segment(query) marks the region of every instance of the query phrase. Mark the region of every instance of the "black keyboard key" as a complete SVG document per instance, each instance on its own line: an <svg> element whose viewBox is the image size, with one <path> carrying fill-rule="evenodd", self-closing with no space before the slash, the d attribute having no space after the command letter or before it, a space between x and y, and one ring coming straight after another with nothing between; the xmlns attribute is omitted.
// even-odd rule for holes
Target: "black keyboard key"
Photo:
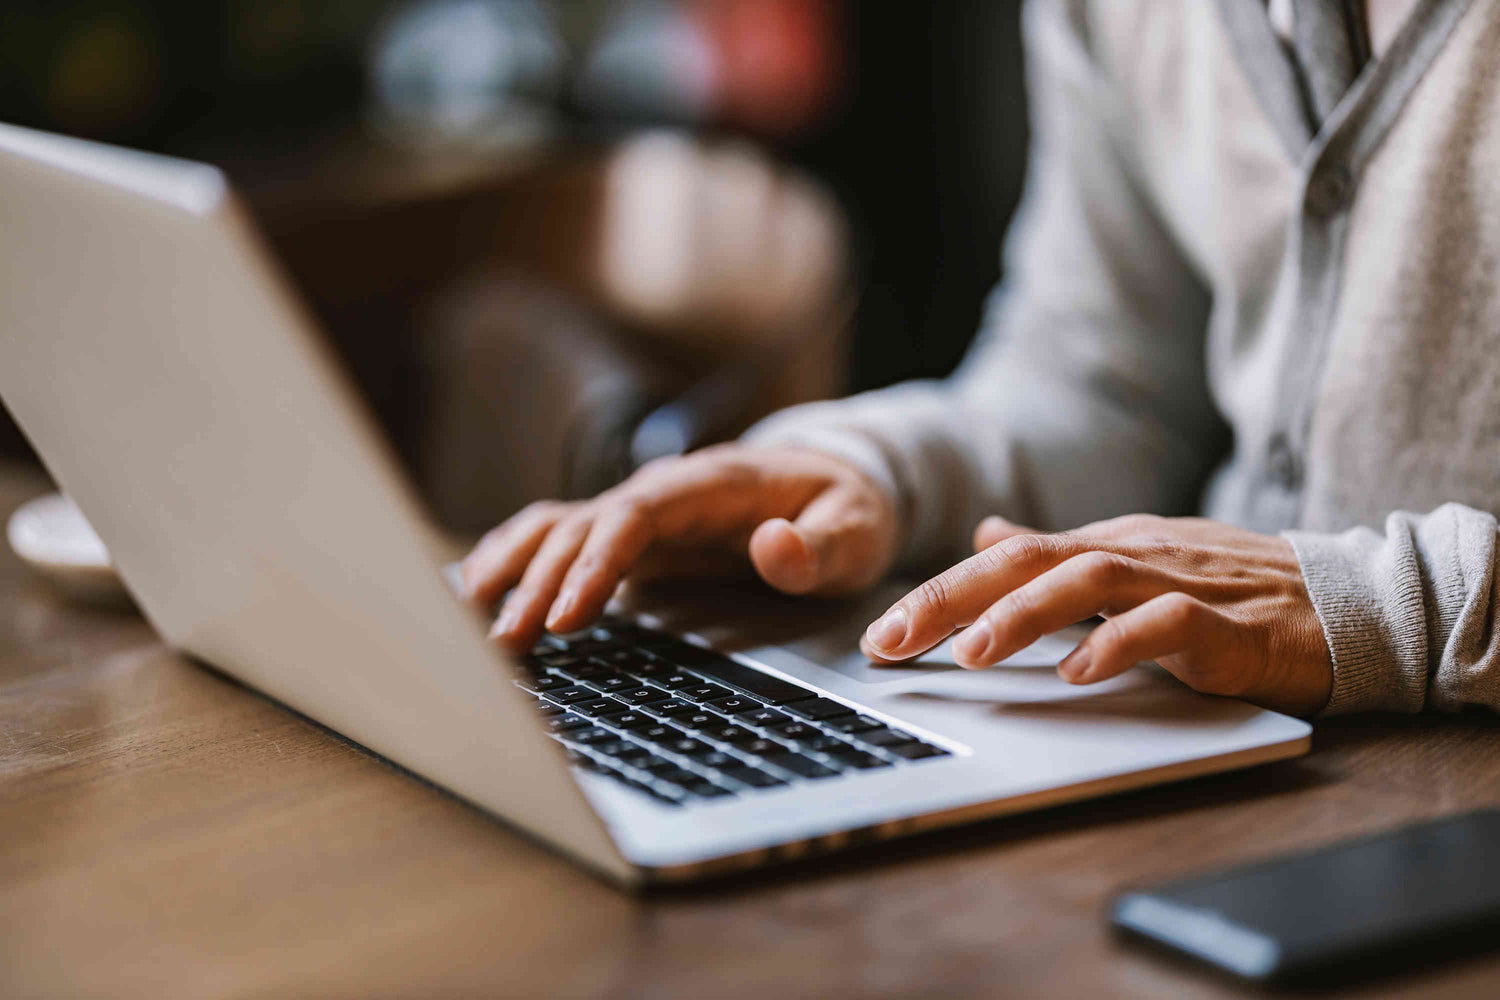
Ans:
<svg viewBox="0 0 1500 1000"><path fill-rule="evenodd" d="M580 682L592 681L599 678L611 675L616 672L612 669L590 661L583 661L567 667L556 668L562 673Z"/></svg>
<svg viewBox="0 0 1500 1000"><path fill-rule="evenodd" d="M843 704L824 698L814 697L788 703L782 706L785 711L803 718L820 721L854 714L852 710Z"/></svg>
<svg viewBox="0 0 1500 1000"><path fill-rule="evenodd" d="M839 772L803 755L792 753L788 753L763 758L767 763L805 778L814 779L832 777Z"/></svg>
<svg viewBox="0 0 1500 1000"><path fill-rule="evenodd" d="M633 731L632 734L638 738L653 743L660 743L684 737L686 733L677 727L663 723L659 723L649 727Z"/></svg>
<svg viewBox="0 0 1500 1000"><path fill-rule="evenodd" d="M696 739L685 737L678 739L672 740L657 744L664 750L684 756L697 757L716 752L713 747Z"/></svg>
<svg viewBox="0 0 1500 1000"><path fill-rule="evenodd" d="M658 720L637 711L626 711L622 713L609 715L601 720L604 724L618 729L631 730L643 729L657 724Z"/></svg>
<svg viewBox="0 0 1500 1000"><path fill-rule="evenodd" d="M871 769L892 766L887 762L867 752L851 748L834 755L835 759L850 766L861 769Z"/></svg>
<svg viewBox="0 0 1500 1000"><path fill-rule="evenodd" d="M679 671L675 671L654 679L653 683L671 689L676 690L701 686L705 682L697 675Z"/></svg>
<svg viewBox="0 0 1500 1000"><path fill-rule="evenodd" d="M594 656L626 646L626 641L622 639L586 637L586 638L568 640L567 651L588 656Z"/></svg>
<svg viewBox="0 0 1500 1000"><path fill-rule="evenodd" d="M672 717L673 723L690 729L699 730L711 726L715 727L727 724L727 720L717 714L696 709L692 713L679 714Z"/></svg>
<svg viewBox="0 0 1500 1000"><path fill-rule="evenodd" d="M630 744L627 748L619 750L611 755L617 761L630 766L640 768L660 758L646 748L635 744Z"/></svg>
<svg viewBox="0 0 1500 1000"><path fill-rule="evenodd" d="M555 703L567 705L582 701L590 700L598 697L598 692L582 686L570 686L546 692L546 697Z"/></svg>
<svg viewBox="0 0 1500 1000"><path fill-rule="evenodd" d="M587 684L605 693L611 693L638 688L642 685L636 678L612 670L610 673L588 679Z"/></svg>
<svg viewBox="0 0 1500 1000"><path fill-rule="evenodd" d="M569 706L573 711L590 716L601 716L628 711L628 707L616 699L607 697L596 697L590 700L573 703Z"/></svg>
<svg viewBox="0 0 1500 1000"><path fill-rule="evenodd" d="M558 733L565 732L570 730L587 728L593 725L591 721L575 714L569 713L546 720L546 725L551 732Z"/></svg>
<svg viewBox="0 0 1500 1000"><path fill-rule="evenodd" d="M699 683L695 685L678 689L675 693L681 699L700 703L709 702L729 695L731 693L726 689L717 685Z"/></svg>
<svg viewBox="0 0 1500 1000"><path fill-rule="evenodd" d="M844 741L832 736L820 736L801 745L806 749L814 752L836 754L853 748Z"/></svg>
<svg viewBox="0 0 1500 1000"><path fill-rule="evenodd" d="M694 714L700 711L698 707L690 703L675 698L664 701L657 701L646 706L649 711L655 714L670 718Z"/></svg>
<svg viewBox="0 0 1500 1000"><path fill-rule="evenodd" d="M746 692L774 705L807 698L813 693L808 689L780 679L717 653L699 649L689 662L685 660L680 664L706 677Z"/></svg>
<svg viewBox="0 0 1500 1000"><path fill-rule="evenodd" d="M642 652L627 648L621 648L605 651L594 655L591 659L610 667L620 669L627 669L637 664L651 662L648 655Z"/></svg>
<svg viewBox="0 0 1500 1000"><path fill-rule="evenodd" d="M615 734L605 729L596 726L592 726L587 728L571 730L563 733L564 739L572 743L585 746L613 740L617 738Z"/></svg>
<svg viewBox="0 0 1500 1000"><path fill-rule="evenodd" d="M581 657L576 654L554 650L543 653L536 654L534 658L538 662L547 667L563 668L580 662Z"/></svg>
<svg viewBox="0 0 1500 1000"><path fill-rule="evenodd" d="M878 747L893 748L905 744L915 742L915 738L909 734L901 731L882 727L876 730L863 733L856 736L857 741Z"/></svg>
<svg viewBox="0 0 1500 1000"><path fill-rule="evenodd" d="M647 765L644 769L658 781L667 782L678 786L695 784L703 780L700 776L675 764L664 761Z"/></svg>
<svg viewBox="0 0 1500 1000"><path fill-rule="evenodd" d="M758 740L760 736L752 731L737 725L730 724L726 725L702 727L700 733L710 739L731 744L742 744Z"/></svg>
<svg viewBox="0 0 1500 1000"><path fill-rule="evenodd" d="M744 724L762 727L770 727L791 721L789 717L782 713L771 709L764 707L741 715L741 720Z"/></svg>
<svg viewBox="0 0 1500 1000"><path fill-rule="evenodd" d="M785 785L784 781L760 769L744 765L723 768L721 773L733 780L757 788L765 788Z"/></svg>
<svg viewBox="0 0 1500 1000"><path fill-rule="evenodd" d="M789 752L789 748L785 745L771 740L763 739L757 739L748 742L736 745L736 749L744 753L760 756L783 754Z"/></svg>
<svg viewBox="0 0 1500 1000"><path fill-rule="evenodd" d="M670 692L655 688L639 688L635 690L616 693L615 697L628 704L637 706L646 705L655 702L669 700L672 696Z"/></svg>
<svg viewBox="0 0 1500 1000"><path fill-rule="evenodd" d="M599 754L614 758L623 753L627 753L642 749L626 740L616 739L589 744L591 750Z"/></svg>
<svg viewBox="0 0 1500 1000"><path fill-rule="evenodd" d="M675 666L659 660L643 659L623 668L631 675L641 679L656 682L656 678L673 675L680 672Z"/></svg>
<svg viewBox="0 0 1500 1000"><path fill-rule="evenodd" d="M832 719L827 723L828 727L837 732L848 734L856 734L880 728L884 725L878 720L866 715L859 715L853 717Z"/></svg>
<svg viewBox="0 0 1500 1000"><path fill-rule="evenodd" d="M687 786L687 790L697 797L706 798L720 798L734 795L728 789L705 780L701 780L697 782Z"/></svg>
<svg viewBox="0 0 1500 1000"><path fill-rule="evenodd" d="M714 752L695 758L700 766L715 769L742 765L742 761L736 757L720 752Z"/></svg>
<svg viewBox="0 0 1500 1000"><path fill-rule="evenodd" d="M536 657L528 654L519 658L519 665L526 676L533 677L539 677L547 674L548 670L547 666Z"/></svg>
<svg viewBox="0 0 1500 1000"><path fill-rule="evenodd" d="M544 693L569 687L573 682L563 677L548 675L523 680L519 682L521 686L536 693Z"/></svg>
<svg viewBox="0 0 1500 1000"><path fill-rule="evenodd" d="M637 638L633 644L646 649L658 656L675 662L678 657L688 659L711 652L703 648L666 634L657 632Z"/></svg>
<svg viewBox="0 0 1500 1000"><path fill-rule="evenodd" d="M707 706L719 712L732 715L752 712L765 707L762 703L749 697L737 695L732 695L709 702Z"/></svg>
<svg viewBox="0 0 1500 1000"><path fill-rule="evenodd" d="M826 735L817 728L802 722L793 722L772 727L772 731L781 737L800 743L822 738Z"/></svg>
<svg viewBox="0 0 1500 1000"><path fill-rule="evenodd" d="M565 713L565 709L544 700L538 699L535 703L535 707L540 715L544 718L554 718Z"/></svg>
<svg viewBox="0 0 1500 1000"><path fill-rule="evenodd" d="M887 751L896 756L910 760L916 760L949 755L949 752L938 747L920 742L914 742L898 746L888 747Z"/></svg>

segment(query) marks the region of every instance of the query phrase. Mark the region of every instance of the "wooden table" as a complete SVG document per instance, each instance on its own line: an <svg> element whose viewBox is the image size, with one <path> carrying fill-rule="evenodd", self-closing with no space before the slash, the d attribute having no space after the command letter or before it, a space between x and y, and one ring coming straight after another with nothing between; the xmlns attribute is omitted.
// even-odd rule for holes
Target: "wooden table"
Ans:
<svg viewBox="0 0 1500 1000"><path fill-rule="evenodd" d="M74 608L29 574L5 551L0 564L0 996L36 996L564 996L789 998L887 996L1209 997L1237 995L1237 987L1111 940L1099 916L1115 887L1284 850L1500 800L1500 728L1488 717L1353 720L1321 724L1309 758L923 837L694 890L636 900L614 891L491 819L165 648L136 614ZM1447 997L1500 996L1500 958L1480 958L1364 988L1360 995ZM0 468L0 516L48 486L37 473Z"/></svg>

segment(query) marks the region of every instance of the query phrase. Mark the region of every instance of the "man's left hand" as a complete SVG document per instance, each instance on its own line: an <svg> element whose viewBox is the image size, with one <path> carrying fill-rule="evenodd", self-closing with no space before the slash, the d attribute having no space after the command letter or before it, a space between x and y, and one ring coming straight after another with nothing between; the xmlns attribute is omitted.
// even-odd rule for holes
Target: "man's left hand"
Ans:
<svg viewBox="0 0 1500 1000"><path fill-rule="evenodd" d="M1154 660L1197 691L1240 698L1284 712L1310 716L1327 704L1333 673L1327 644L1289 542L1205 519L1131 515L1060 533L1041 533L991 517L975 533L976 554L913 590L868 628L861 646L876 661L899 661L917 656L964 628L953 647L956 663L973 670L993 665L1049 633L1099 614L1107 619L1058 666L1059 676L1073 684L1089 684L1116 676L1141 661Z"/></svg>

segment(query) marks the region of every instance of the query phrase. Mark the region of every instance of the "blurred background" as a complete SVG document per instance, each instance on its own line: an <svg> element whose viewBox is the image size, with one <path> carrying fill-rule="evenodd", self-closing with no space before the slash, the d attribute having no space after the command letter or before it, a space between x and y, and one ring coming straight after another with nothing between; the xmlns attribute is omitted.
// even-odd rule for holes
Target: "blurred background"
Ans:
<svg viewBox="0 0 1500 1000"><path fill-rule="evenodd" d="M440 519L458 530L480 530L536 497L592 495L649 458L728 438L779 406L951 371L975 331L984 295L999 276L999 245L1020 189L1027 136L1015 0L897 3L809 0L10 0L0 7L0 120L208 161L227 170L302 294L325 326ZM25 456L25 442L0 418L0 453Z"/></svg>

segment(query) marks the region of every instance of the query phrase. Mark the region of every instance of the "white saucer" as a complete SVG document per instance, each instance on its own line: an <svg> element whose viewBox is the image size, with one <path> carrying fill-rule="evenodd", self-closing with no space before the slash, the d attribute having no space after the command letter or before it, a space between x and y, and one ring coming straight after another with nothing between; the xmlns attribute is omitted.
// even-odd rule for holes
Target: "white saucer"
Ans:
<svg viewBox="0 0 1500 1000"><path fill-rule="evenodd" d="M117 601L127 595L105 546L74 503L62 494L54 493L29 501L14 512L9 521L7 535L10 546L23 561L72 596L89 601Z"/></svg>

